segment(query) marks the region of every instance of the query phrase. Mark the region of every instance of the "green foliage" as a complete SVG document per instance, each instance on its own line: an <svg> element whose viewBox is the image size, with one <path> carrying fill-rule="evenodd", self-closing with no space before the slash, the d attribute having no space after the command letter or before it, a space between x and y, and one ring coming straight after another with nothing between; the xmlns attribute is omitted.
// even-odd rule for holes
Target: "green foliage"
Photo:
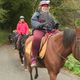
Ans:
<svg viewBox="0 0 80 80"><path fill-rule="evenodd" d="M4 30L0 30L0 45L1 45L7 42L8 40L8 38L9 32L8 32Z"/></svg>
<svg viewBox="0 0 80 80"><path fill-rule="evenodd" d="M51 0L51 5L54 7L59 7L62 3L63 0Z"/></svg>
<svg viewBox="0 0 80 80"><path fill-rule="evenodd" d="M3 4L2 0L0 0L0 24L4 22L6 19L7 15L7 11L2 8L2 4Z"/></svg>
<svg viewBox="0 0 80 80"><path fill-rule="evenodd" d="M21 15L25 16L25 20L26 19L28 23L30 23L30 19L32 14L32 8L31 1L27 0L5 0L7 1L4 0L3 8L8 11L8 17L6 23L7 26L12 26L16 27L16 25L19 19L19 15L20 17Z"/></svg>
<svg viewBox="0 0 80 80"><path fill-rule="evenodd" d="M74 27L75 24L75 22L77 18L80 18L80 9L79 9L79 2L78 2L79 0L75 0L75 1L74 0L52 0L54 2L53 4L55 3L56 5L52 5L52 11L51 12L53 13L53 15L55 15L61 24L60 24L68 27ZM60 2L59 2L60 1ZM58 6L57 6L58 5Z"/></svg>
<svg viewBox="0 0 80 80"><path fill-rule="evenodd" d="M80 77L80 62L75 59L71 54L68 58L68 59L65 64L66 69L67 68L75 74L79 75Z"/></svg>
<svg viewBox="0 0 80 80"><path fill-rule="evenodd" d="M7 16L4 14L7 14L7 11L2 9L1 7L0 12L0 23L3 23L6 19Z"/></svg>
<svg viewBox="0 0 80 80"><path fill-rule="evenodd" d="M73 10L69 10L64 8L57 8L54 10L54 14L62 25L67 26L74 26L74 11Z"/></svg>
<svg viewBox="0 0 80 80"><path fill-rule="evenodd" d="M80 26L80 19L77 19L75 22L76 25L79 26Z"/></svg>

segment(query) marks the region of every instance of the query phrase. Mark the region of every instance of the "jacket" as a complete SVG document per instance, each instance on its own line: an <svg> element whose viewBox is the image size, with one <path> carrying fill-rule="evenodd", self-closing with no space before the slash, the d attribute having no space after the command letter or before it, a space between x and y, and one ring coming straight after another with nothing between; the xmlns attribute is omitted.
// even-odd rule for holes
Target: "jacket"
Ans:
<svg viewBox="0 0 80 80"><path fill-rule="evenodd" d="M31 19L31 24L33 29L39 29L39 26L43 23L47 23L43 26L46 27L51 29L51 30L55 28L55 25L57 22L50 13L43 13L39 11L36 11L33 15Z"/></svg>
<svg viewBox="0 0 80 80"><path fill-rule="evenodd" d="M17 33L22 34L29 34L29 29L28 25L25 21L23 22L19 21L17 25L17 30L16 28L17 32Z"/></svg>

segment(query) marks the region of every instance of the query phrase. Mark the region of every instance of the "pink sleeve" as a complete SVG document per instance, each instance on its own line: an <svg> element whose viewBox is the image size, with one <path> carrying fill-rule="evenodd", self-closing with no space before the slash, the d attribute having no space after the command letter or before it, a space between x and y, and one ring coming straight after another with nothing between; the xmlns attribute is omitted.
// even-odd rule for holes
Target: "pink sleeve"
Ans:
<svg viewBox="0 0 80 80"><path fill-rule="evenodd" d="M25 32L27 34L29 34L29 27L27 23L26 24L25 29L26 27Z"/></svg>
<svg viewBox="0 0 80 80"><path fill-rule="evenodd" d="M18 33L20 34L20 28L18 23L17 26L17 30L16 28L17 32Z"/></svg>

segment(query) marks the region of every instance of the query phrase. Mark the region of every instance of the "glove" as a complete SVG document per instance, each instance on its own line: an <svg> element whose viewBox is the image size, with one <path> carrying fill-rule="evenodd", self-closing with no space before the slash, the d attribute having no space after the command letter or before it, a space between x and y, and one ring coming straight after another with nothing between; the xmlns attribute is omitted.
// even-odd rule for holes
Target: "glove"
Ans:
<svg viewBox="0 0 80 80"><path fill-rule="evenodd" d="M40 29L44 29L43 28L47 23L45 21L43 24L42 22L39 26Z"/></svg>
<svg viewBox="0 0 80 80"><path fill-rule="evenodd" d="M55 25L55 29L58 29L59 27L59 23L56 23Z"/></svg>
<svg viewBox="0 0 80 80"><path fill-rule="evenodd" d="M39 24L39 28L42 29L44 26L44 24L40 25Z"/></svg>

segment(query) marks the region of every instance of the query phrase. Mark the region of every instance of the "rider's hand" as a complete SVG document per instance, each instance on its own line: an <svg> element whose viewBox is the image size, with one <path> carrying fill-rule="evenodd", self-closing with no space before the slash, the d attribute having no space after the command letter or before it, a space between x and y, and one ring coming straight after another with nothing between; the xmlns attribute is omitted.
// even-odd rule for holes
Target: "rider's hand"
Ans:
<svg viewBox="0 0 80 80"><path fill-rule="evenodd" d="M39 28L42 29L44 25L40 25Z"/></svg>
<svg viewBox="0 0 80 80"><path fill-rule="evenodd" d="M59 23L56 23L55 25L55 29L58 29L59 27Z"/></svg>
<svg viewBox="0 0 80 80"><path fill-rule="evenodd" d="M46 22L42 23L39 25L39 29L40 27L42 29L44 26L45 28Z"/></svg>

